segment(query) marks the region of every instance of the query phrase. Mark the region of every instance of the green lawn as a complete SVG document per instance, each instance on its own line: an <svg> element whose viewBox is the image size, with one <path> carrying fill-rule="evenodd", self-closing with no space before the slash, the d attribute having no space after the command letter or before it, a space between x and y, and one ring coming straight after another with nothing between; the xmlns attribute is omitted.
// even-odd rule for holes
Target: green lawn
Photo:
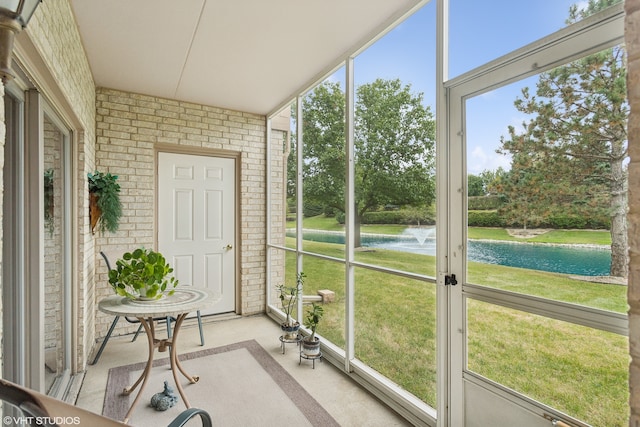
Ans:
<svg viewBox="0 0 640 427"><path fill-rule="evenodd" d="M624 337L468 299L468 349L469 369L555 407L592 425L621 426L628 422L628 340ZM364 269L357 269L355 298L356 356L433 407L436 403L435 286L423 282ZM565 275L470 262L468 275L470 281L492 287L624 313L627 309L625 286L595 284L571 279ZM318 328L318 334L344 348L344 265L306 256L304 262L305 294L314 294L319 289L332 289L336 294L336 302L325 306L325 317ZM435 275L435 257L381 250L358 252L358 261L406 271L416 271L416 265L428 275ZM305 241L305 250L344 259L344 245ZM287 277L295 277L295 259L293 254L287 254ZM580 238L582 232L564 234L557 237L566 241ZM497 233L497 229L478 229L485 234ZM316 219L316 225L321 224L328 219Z"/></svg>
<svg viewBox="0 0 640 427"><path fill-rule="evenodd" d="M468 230L468 239L475 239L499 240L510 241L516 241L537 243L574 244L610 245L611 241L610 232L605 230L552 230L532 238L520 238L509 235L506 229L496 228L470 227Z"/></svg>

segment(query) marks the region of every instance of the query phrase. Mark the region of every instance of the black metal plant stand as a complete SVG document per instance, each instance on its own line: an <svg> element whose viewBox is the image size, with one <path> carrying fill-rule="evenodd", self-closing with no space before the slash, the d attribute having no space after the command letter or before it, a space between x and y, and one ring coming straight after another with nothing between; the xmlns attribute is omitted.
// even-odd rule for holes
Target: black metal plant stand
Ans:
<svg viewBox="0 0 640 427"><path fill-rule="evenodd" d="M298 347L300 347L303 336L298 334L293 338L286 338L286 336L282 334L279 338L281 345L282 353L285 354L285 345L288 344L292 343L296 343Z"/></svg>
<svg viewBox="0 0 640 427"><path fill-rule="evenodd" d="M303 352L302 347L300 349L300 353L299 366L301 363L302 359L311 360L312 360L312 369L315 369L315 361L319 358L321 362L322 360L322 354L321 350L318 354L314 355L308 355Z"/></svg>

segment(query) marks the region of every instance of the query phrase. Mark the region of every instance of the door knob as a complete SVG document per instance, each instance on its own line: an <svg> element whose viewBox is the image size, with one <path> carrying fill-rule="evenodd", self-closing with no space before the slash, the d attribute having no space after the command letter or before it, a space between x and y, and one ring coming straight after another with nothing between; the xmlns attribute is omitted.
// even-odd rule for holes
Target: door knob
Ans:
<svg viewBox="0 0 640 427"><path fill-rule="evenodd" d="M230 244L228 244L222 249L230 250L234 247Z"/></svg>

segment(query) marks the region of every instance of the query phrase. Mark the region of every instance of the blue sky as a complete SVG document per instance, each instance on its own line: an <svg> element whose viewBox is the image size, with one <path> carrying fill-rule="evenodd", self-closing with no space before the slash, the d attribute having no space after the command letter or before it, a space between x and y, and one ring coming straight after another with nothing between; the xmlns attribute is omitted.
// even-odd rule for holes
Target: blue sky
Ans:
<svg viewBox="0 0 640 427"><path fill-rule="evenodd" d="M492 0L485 2L474 0L450 0L450 31L449 78L454 77L501 56L564 27L570 6L575 3L586 4L581 0ZM355 60L355 79L357 85L372 81L377 78L392 79L399 78L404 84L411 84L412 91L424 93L425 103L435 109L435 27L436 19L435 2L431 2L361 54ZM477 174L486 169L494 170L500 166L508 168L510 160L494 152L502 135L507 135L507 125L519 125L526 117L513 108L513 102L520 93L523 86L535 87L536 77L482 95L470 100L467 105L467 133L468 173Z"/></svg>

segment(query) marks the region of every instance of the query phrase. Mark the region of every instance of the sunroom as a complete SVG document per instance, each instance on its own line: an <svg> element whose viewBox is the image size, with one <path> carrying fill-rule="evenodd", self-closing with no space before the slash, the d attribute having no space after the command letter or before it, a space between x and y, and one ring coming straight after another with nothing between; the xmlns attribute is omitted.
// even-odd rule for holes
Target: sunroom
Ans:
<svg viewBox="0 0 640 427"><path fill-rule="evenodd" d="M206 287L221 297L202 313L206 332L231 330L233 323L256 317L278 326L285 318L277 286L303 283L293 313L301 324L311 301L322 304L322 368L340 372L409 424L439 426L611 426L637 422L634 401L634 320L638 241L636 147L638 87L640 1L475 2L470 0L307 2L120 1L44 0L14 42L12 77L5 80L2 222L2 378L75 404L86 373L101 363L96 355L114 318L99 309L100 302L113 294L101 251L114 257L139 247L157 249L171 262L182 286ZM123 213L116 231L91 230L87 176L97 171L117 176ZM134 333L139 326L120 321L104 351L105 358ZM273 354L297 351L274 335ZM215 188L205 186L212 176L221 183Z"/></svg>

